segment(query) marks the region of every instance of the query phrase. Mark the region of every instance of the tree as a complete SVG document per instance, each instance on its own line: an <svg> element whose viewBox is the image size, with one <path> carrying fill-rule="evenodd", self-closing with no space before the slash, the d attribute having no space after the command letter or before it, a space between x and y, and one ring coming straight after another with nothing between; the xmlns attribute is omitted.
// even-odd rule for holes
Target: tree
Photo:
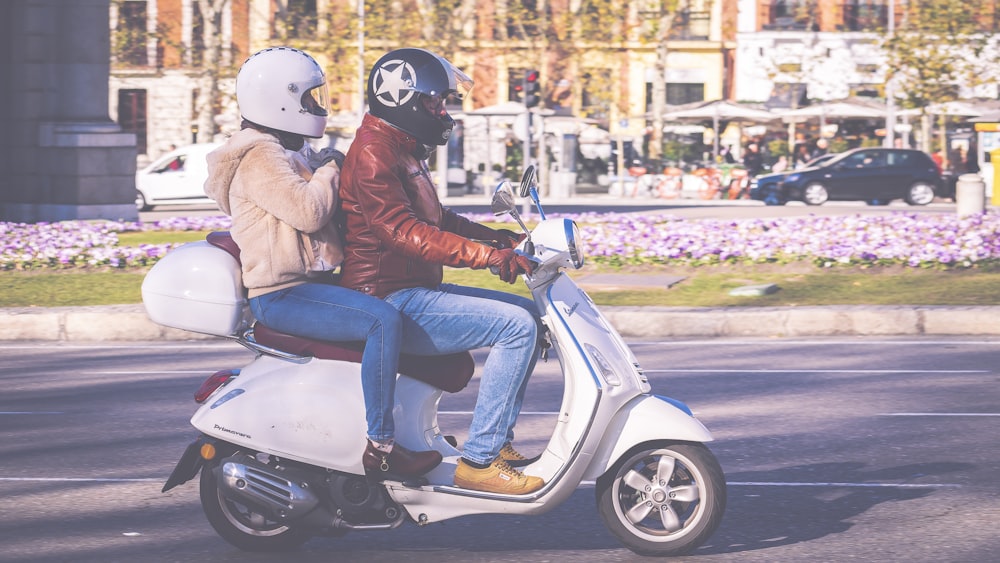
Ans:
<svg viewBox="0 0 1000 563"><path fill-rule="evenodd" d="M229 9L230 0L198 0L198 7L201 17L201 26L203 49L198 80L198 93L195 110L198 129L196 138L199 143L211 142L216 132L215 116L219 107L219 82L222 57L221 58L222 46L220 42L223 12Z"/></svg>
<svg viewBox="0 0 1000 563"><path fill-rule="evenodd" d="M651 123L652 131L648 157L652 160L658 160L662 154L663 141L664 115L666 108L666 78L667 60L669 52L668 43L676 14L679 7L679 0L670 0L659 4L658 13L652 14L655 18L654 38L656 49L656 55L654 67L654 79L652 83L651 104Z"/></svg>
<svg viewBox="0 0 1000 563"><path fill-rule="evenodd" d="M923 131L920 148L930 153L930 128L925 109L932 104L958 100L961 86L974 87L983 83L984 78L993 75L984 71L985 63L982 56L989 43L990 35L982 31L979 10L971 9L969 3L963 0L923 0L919 2L912 1L903 5L893 31L884 42L888 70L886 82L893 81L895 91L902 93L905 107L921 108ZM942 115L941 150L947 155L943 131L944 119Z"/></svg>

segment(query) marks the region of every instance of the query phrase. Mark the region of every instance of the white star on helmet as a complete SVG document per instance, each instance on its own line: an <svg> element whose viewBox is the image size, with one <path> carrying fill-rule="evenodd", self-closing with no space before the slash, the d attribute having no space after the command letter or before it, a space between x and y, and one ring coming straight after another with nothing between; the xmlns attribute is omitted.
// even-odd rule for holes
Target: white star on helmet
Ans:
<svg viewBox="0 0 1000 563"><path fill-rule="evenodd" d="M400 59L385 62L378 70L378 78L380 83L376 85L375 94L386 106L397 107L406 103L414 93L412 87L415 82L415 77L412 67ZM408 75L409 79L403 77Z"/></svg>

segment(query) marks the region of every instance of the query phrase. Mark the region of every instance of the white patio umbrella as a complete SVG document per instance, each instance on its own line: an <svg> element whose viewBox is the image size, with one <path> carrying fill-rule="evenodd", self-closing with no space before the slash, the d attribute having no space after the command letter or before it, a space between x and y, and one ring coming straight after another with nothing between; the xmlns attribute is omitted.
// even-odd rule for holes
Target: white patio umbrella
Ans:
<svg viewBox="0 0 1000 563"><path fill-rule="evenodd" d="M795 109L781 111L780 115L783 122L788 124L789 130L789 149L793 149L795 132L795 124L819 117L819 129L821 133L825 127L827 120L855 119L860 118L867 119L884 118L887 112L883 107L850 100L837 100L823 102Z"/></svg>
<svg viewBox="0 0 1000 563"><path fill-rule="evenodd" d="M816 117L820 119L821 130L827 120L861 118L865 119L884 118L887 113L883 107L842 100L835 101L823 102L791 110L782 111L780 115L782 120L787 123L804 121Z"/></svg>
<svg viewBox="0 0 1000 563"><path fill-rule="evenodd" d="M987 112L987 110L977 107L969 102L957 101L939 103L931 104L924 108L927 115L941 115L963 117L977 117ZM897 111L897 115L910 117L922 115L921 108L913 108Z"/></svg>
<svg viewBox="0 0 1000 563"><path fill-rule="evenodd" d="M713 124L714 136L713 156L717 158L719 151L720 121L724 120L740 122L761 123L778 119L778 115L763 109L724 100L716 100L696 106L667 112L663 116L664 121L683 122L712 120Z"/></svg>

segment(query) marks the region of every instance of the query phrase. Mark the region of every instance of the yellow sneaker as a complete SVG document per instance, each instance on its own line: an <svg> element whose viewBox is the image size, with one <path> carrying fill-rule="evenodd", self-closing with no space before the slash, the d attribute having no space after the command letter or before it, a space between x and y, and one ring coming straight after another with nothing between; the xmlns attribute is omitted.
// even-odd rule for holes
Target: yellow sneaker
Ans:
<svg viewBox="0 0 1000 563"><path fill-rule="evenodd" d="M526 458L512 447L512 443L508 442L502 448L499 453L499 457L504 460L507 461L510 466L516 468L524 467L533 463L538 460L540 456L537 456L533 458Z"/></svg>
<svg viewBox="0 0 1000 563"><path fill-rule="evenodd" d="M478 491L503 494L518 495L527 494L539 490L545 483L540 477L528 476L511 467L506 460L499 457L493 461L489 467L482 469L475 468L460 459L454 477L454 484L459 487Z"/></svg>

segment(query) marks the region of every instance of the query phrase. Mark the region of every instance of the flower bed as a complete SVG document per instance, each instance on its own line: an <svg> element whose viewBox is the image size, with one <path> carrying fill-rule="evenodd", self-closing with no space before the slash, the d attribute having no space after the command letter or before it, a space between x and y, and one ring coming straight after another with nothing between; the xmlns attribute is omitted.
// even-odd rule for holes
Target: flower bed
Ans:
<svg viewBox="0 0 1000 563"><path fill-rule="evenodd" d="M569 216L578 222L590 261L611 265L636 265L665 264L693 266L726 263L786 263L807 261L824 268L840 265L966 268L987 264L1000 264L1000 212L991 212L959 219L955 214L919 214L902 212L873 216L811 216L790 218L730 220L707 219L689 220L667 215L605 214L582 214ZM0 270L87 268L139 268L151 265L177 244L142 245L137 247L120 246L117 233L135 231L227 230L230 226L228 216L177 218L151 223L99 221L71 221L55 223L0 223L0 236L4 242L0 254ZM467 215L474 221L498 221L491 214Z"/></svg>

